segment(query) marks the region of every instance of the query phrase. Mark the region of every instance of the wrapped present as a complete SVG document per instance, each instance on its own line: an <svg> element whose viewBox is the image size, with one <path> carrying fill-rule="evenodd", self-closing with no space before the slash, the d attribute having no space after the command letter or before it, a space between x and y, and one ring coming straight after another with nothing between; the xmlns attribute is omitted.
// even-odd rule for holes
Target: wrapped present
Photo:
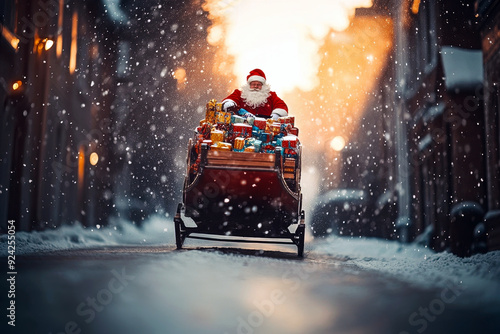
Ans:
<svg viewBox="0 0 500 334"><path fill-rule="evenodd" d="M205 119L207 122L214 123L215 121L216 112L217 108L217 104L215 99L213 99L209 101L206 106L206 112Z"/></svg>
<svg viewBox="0 0 500 334"><path fill-rule="evenodd" d="M290 120L288 116L283 116L278 118L278 122L282 124L286 124L290 122Z"/></svg>
<svg viewBox="0 0 500 334"><path fill-rule="evenodd" d="M266 123L265 130L263 131L268 132L272 132L271 129L271 127L274 122L274 121L271 117L270 119L266 119Z"/></svg>
<svg viewBox="0 0 500 334"><path fill-rule="evenodd" d="M207 123L209 122L205 123L201 126L199 131L198 132L198 133L203 135L205 139L209 139L210 138L211 130L211 123Z"/></svg>
<svg viewBox="0 0 500 334"><path fill-rule="evenodd" d="M255 118L253 115L248 116L246 117L246 121L249 125L253 126L253 125Z"/></svg>
<svg viewBox="0 0 500 334"><path fill-rule="evenodd" d="M281 124L277 122L273 122L275 123L272 123L270 129L273 134L274 135L278 135L281 131Z"/></svg>
<svg viewBox="0 0 500 334"><path fill-rule="evenodd" d="M231 143L223 142L217 142L210 146L211 151L212 150L221 151L229 151L233 148L232 147Z"/></svg>
<svg viewBox="0 0 500 334"><path fill-rule="evenodd" d="M285 135L289 133L292 128L291 124L285 123L283 124L281 124L281 128L280 132Z"/></svg>
<svg viewBox="0 0 500 334"><path fill-rule="evenodd" d="M286 148L285 150L284 148L284 155L286 158L290 158L297 159L298 153L297 154L297 149L290 148Z"/></svg>
<svg viewBox="0 0 500 334"><path fill-rule="evenodd" d="M256 139L252 137L247 137L249 138L245 138L245 146L253 146Z"/></svg>
<svg viewBox="0 0 500 334"><path fill-rule="evenodd" d="M265 118L259 117L255 117L253 124L253 126L261 130L265 130L266 128L267 120Z"/></svg>
<svg viewBox="0 0 500 334"><path fill-rule="evenodd" d="M237 124L233 124L233 133L235 136L242 137L251 137L252 135L252 126L248 124L240 123L235 123Z"/></svg>
<svg viewBox="0 0 500 334"><path fill-rule="evenodd" d="M275 143L276 146L280 146L281 148L282 144L282 138L284 137L279 137L274 141L272 142Z"/></svg>
<svg viewBox="0 0 500 334"><path fill-rule="evenodd" d="M242 109L232 112L226 112L222 110L222 104L213 99L207 103L205 117L195 129L194 138L194 150L199 153L202 145L205 144L213 150L232 150L236 152L258 152L273 153L277 147L282 148L284 157L296 161L299 151L298 128L293 127L295 118L291 116L279 117L277 121L271 118L256 117ZM285 171L288 173L292 172L291 166Z"/></svg>
<svg viewBox="0 0 500 334"><path fill-rule="evenodd" d="M256 139L253 143L254 149L255 147L255 152L260 152L262 147L262 141Z"/></svg>
<svg viewBox="0 0 500 334"><path fill-rule="evenodd" d="M264 144L261 149L263 151L261 152L268 153L274 153L275 148L276 147L268 143L266 144Z"/></svg>
<svg viewBox="0 0 500 334"><path fill-rule="evenodd" d="M243 123L245 122L245 118L241 116L236 115L232 115L231 118L231 123L235 124L236 123Z"/></svg>
<svg viewBox="0 0 500 334"><path fill-rule="evenodd" d="M298 139L296 136L292 135L288 135L282 138L281 139L282 147L285 148L297 148L298 143Z"/></svg>
<svg viewBox="0 0 500 334"><path fill-rule="evenodd" d="M245 138L243 137L236 137L234 141L234 149L237 150L243 150L245 145Z"/></svg>
<svg viewBox="0 0 500 334"><path fill-rule="evenodd" d="M210 139L214 142L212 143L223 142L224 140L224 131L216 129L212 129Z"/></svg>
<svg viewBox="0 0 500 334"><path fill-rule="evenodd" d="M294 116L283 116L285 117L280 117L278 118L278 122L282 124L290 124L293 128L294 124L294 120L295 120Z"/></svg>
<svg viewBox="0 0 500 334"><path fill-rule="evenodd" d="M232 114L233 113L229 112L220 111L216 113L216 122L219 124L230 124L231 122L231 118Z"/></svg>
<svg viewBox="0 0 500 334"><path fill-rule="evenodd" d="M272 134L267 132L262 132L261 134L260 132L258 139L262 141L263 143L267 143L271 141L272 139Z"/></svg>

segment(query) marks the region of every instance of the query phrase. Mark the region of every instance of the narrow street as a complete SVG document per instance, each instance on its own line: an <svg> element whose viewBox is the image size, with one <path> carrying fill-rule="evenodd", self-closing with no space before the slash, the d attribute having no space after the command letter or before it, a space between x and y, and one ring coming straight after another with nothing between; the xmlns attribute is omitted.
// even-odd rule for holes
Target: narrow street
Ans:
<svg viewBox="0 0 500 334"><path fill-rule="evenodd" d="M496 333L500 325L498 314L499 301L490 305L482 298L476 300L475 289L469 287L473 282L454 282L453 276L446 282L425 287L380 272L359 267L349 256L327 254L320 249L329 241L309 242L304 259L297 258L294 249L270 246L264 251L252 250L251 245L211 246L196 240L182 250L175 250L174 245L156 246L112 246L17 256L16 304L17 308L15 333L235 333L312 333ZM370 263L370 257L361 260Z"/></svg>

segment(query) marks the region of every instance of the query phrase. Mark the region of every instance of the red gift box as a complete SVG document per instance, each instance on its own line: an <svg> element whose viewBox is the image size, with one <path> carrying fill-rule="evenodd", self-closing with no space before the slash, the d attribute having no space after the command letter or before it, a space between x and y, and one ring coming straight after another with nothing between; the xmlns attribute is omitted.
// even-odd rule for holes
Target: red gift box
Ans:
<svg viewBox="0 0 500 334"><path fill-rule="evenodd" d="M297 147L298 139L296 136L291 136L289 135L282 138L282 147L285 148L295 148Z"/></svg>
<svg viewBox="0 0 500 334"><path fill-rule="evenodd" d="M252 126L248 124L239 123L235 123L234 125L233 123L233 135L236 137L244 137L244 138L252 136Z"/></svg>
<svg viewBox="0 0 500 334"><path fill-rule="evenodd" d="M292 128L294 126L294 122L295 118L294 116L282 116L284 117L279 117L278 120L281 124L291 124Z"/></svg>
<svg viewBox="0 0 500 334"><path fill-rule="evenodd" d="M299 132L299 129L295 127L292 127L289 132L289 133L293 135L298 136Z"/></svg>
<svg viewBox="0 0 500 334"><path fill-rule="evenodd" d="M265 118L260 117L256 117L254 121L253 126L254 126L262 130L265 130L267 121Z"/></svg>

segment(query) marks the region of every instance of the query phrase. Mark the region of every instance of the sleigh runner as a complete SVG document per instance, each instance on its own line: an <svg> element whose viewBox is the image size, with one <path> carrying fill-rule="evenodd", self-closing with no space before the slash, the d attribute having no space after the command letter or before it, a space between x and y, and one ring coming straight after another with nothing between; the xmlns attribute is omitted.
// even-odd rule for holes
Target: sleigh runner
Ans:
<svg viewBox="0 0 500 334"><path fill-rule="evenodd" d="M207 105L206 117L195 131L194 140L190 139L188 144L186 173L183 190L183 202L179 204L174 220L177 249L182 248L185 238L191 238L228 241L296 244L298 251L298 255L303 257L305 229L300 187L301 163L301 146L297 136L298 131L288 119L282 118L277 122L255 118L254 124L248 124L220 110L220 105L212 99ZM186 226L183 217L190 217L196 226ZM289 228L296 225L293 233Z"/></svg>

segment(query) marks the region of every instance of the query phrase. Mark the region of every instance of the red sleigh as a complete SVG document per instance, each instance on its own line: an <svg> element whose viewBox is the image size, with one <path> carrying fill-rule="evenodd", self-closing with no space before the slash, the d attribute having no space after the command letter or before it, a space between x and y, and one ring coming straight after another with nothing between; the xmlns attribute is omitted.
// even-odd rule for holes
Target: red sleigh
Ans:
<svg viewBox="0 0 500 334"><path fill-rule="evenodd" d="M177 249L181 249L186 238L242 242L293 244L297 246L299 256L303 256L305 227L300 185L301 167L301 147L299 142L293 151L285 147L274 147L274 153L241 152L215 149L197 138L197 145L190 139L188 144L186 173L183 189L183 202L178 205L174 220ZM186 217L192 220L190 227L185 224Z"/></svg>

